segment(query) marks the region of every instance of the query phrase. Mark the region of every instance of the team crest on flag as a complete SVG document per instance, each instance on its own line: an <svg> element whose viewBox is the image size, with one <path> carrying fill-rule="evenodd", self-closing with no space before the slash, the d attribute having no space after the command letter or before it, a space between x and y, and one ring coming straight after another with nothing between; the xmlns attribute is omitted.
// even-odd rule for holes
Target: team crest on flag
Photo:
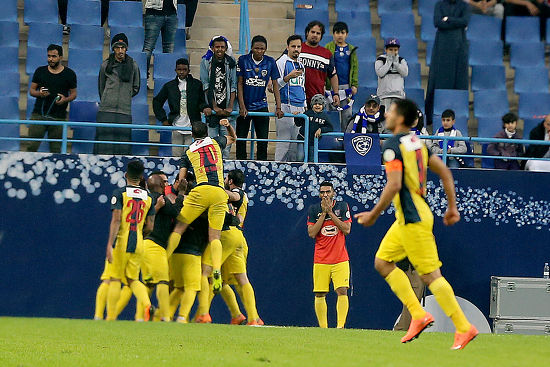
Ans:
<svg viewBox="0 0 550 367"><path fill-rule="evenodd" d="M356 136L351 139L351 142L353 147L356 152L362 156L366 156L369 151L370 151L373 144L373 138L370 136L364 135L360 135L362 136Z"/></svg>

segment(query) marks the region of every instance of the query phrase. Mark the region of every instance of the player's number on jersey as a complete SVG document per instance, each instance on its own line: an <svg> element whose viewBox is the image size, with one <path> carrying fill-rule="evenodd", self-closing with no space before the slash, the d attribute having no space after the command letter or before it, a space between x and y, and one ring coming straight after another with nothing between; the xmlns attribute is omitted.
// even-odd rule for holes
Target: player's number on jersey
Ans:
<svg viewBox="0 0 550 367"><path fill-rule="evenodd" d="M125 221L132 224L141 223L144 214L145 202L140 200L139 201L135 200L129 200L127 204L128 207L131 207L130 212L127 216Z"/></svg>
<svg viewBox="0 0 550 367"><path fill-rule="evenodd" d="M201 147L198 151L200 158L200 163L201 167L203 167L208 171L214 171L218 168L216 166L218 162L218 154L216 150L212 144L207 146Z"/></svg>

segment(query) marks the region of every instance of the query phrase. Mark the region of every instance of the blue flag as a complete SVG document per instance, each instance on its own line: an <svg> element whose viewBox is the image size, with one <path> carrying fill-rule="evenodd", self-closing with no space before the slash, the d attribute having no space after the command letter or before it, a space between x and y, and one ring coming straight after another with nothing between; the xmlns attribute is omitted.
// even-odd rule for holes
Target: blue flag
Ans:
<svg viewBox="0 0 550 367"><path fill-rule="evenodd" d="M348 174L353 174L357 175L366 174L375 174L379 175L382 173L381 166L381 157L380 142L378 134L358 134L346 133L344 136L344 142L347 170Z"/></svg>

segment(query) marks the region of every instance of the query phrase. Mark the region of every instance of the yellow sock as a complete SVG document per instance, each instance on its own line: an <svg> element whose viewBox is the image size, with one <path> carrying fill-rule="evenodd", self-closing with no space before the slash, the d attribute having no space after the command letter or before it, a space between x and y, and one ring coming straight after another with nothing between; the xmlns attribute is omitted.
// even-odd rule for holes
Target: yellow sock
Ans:
<svg viewBox="0 0 550 367"><path fill-rule="evenodd" d="M160 310L160 314L164 321L171 321L170 312L170 301L169 288L168 284L158 283L156 289L156 294Z"/></svg>
<svg viewBox="0 0 550 367"><path fill-rule="evenodd" d="M138 303L142 303L141 304L144 308L147 307L151 306L150 297L149 299L148 291L147 287L140 281L136 280L131 282L130 287L136 298Z"/></svg>
<svg viewBox="0 0 550 367"><path fill-rule="evenodd" d="M166 248L167 259L168 257L169 259L173 252L177 247L181 239L181 234L175 233L177 232L172 232L169 237L168 241L167 250Z"/></svg>
<svg viewBox="0 0 550 367"><path fill-rule="evenodd" d="M337 298L337 306L336 304L337 312L337 327L340 328L344 328L346 321L347 316L349 307L349 300L347 295L339 295Z"/></svg>
<svg viewBox="0 0 550 367"><path fill-rule="evenodd" d="M111 280L109 284L108 292L107 297L107 320L116 320L117 316L116 312L117 310L117 303L120 296L121 290L121 285L120 281L115 281Z"/></svg>
<svg viewBox="0 0 550 367"><path fill-rule="evenodd" d="M186 321L189 321L189 314L192 307L195 301L197 291L187 290L185 290L181 298L180 306L179 311L179 315L180 317L184 317Z"/></svg>
<svg viewBox="0 0 550 367"><path fill-rule="evenodd" d="M170 300L169 298L170 306L170 310L169 308L170 315L169 315L172 320L176 311L180 303L183 292L179 289L175 288L170 294Z"/></svg>
<svg viewBox="0 0 550 367"><path fill-rule="evenodd" d="M429 285L429 289L435 297L442 310L444 311L446 315L450 317L454 324L458 333L465 333L469 330L471 325L466 318L456 299L454 292L451 286L443 276L434 281Z"/></svg>
<svg viewBox="0 0 550 367"><path fill-rule="evenodd" d="M220 240L219 239L215 239L209 243L210 248L211 252L212 263L213 271L220 271L221 267L222 251L222 245Z"/></svg>
<svg viewBox="0 0 550 367"><path fill-rule="evenodd" d="M118 317L122 312L125 308L129 302L132 296L132 292L130 288L128 286L124 285L122 288L116 307L116 316Z"/></svg>
<svg viewBox="0 0 550 367"><path fill-rule="evenodd" d="M259 317L256 306L256 303L254 291L250 283L245 283L247 284L242 285L242 296L243 296L242 300L244 304L247 313L248 321L257 320Z"/></svg>
<svg viewBox="0 0 550 367"><path fill-rule="evenodd" d="M95 310L94 319L103 319L107 300L107 296L109 287L109 283L105 282L101 282L100 286L98 288L96 293L96 297Z"/></svg>
<svg viewBox="0 0 550 367"><path fill-rule="evenodd" d="M325 297L315 297L315 312L319 323L319 327L323 328L327 328L328 327L327 316L327 306L326 302Z"/></svg>
<svg viewBox="0 0 550 367"><path fill-rule="evenodd" d="M242 313L240 309L234 292L230 285L226 284L224 284L221 293L221 295L229 310L233 319Z"/></svg>
<svg viewBox="0 0 550 367"><path fill-rule="evenodd" d="M411 314L412 319L421 319L426 315L426 311L422 307L415 294L408 278L402 270L396 267L385 279L394 293L407 308Z"/></svg>
<svg viewBox="0 0 550 367"><path fill-rule="evenodd" d="M209 313L209 309L210 299L209 301L210 293L210 287L207 276L203 275L201 277L201 290L198 295L198 302L197 315L201 315Z"/></svg>

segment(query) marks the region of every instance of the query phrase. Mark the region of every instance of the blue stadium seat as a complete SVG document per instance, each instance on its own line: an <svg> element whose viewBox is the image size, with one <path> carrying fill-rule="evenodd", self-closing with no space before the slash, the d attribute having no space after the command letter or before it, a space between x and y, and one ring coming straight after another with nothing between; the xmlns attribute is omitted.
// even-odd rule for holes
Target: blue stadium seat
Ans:
<svg viewBox="0 0 550 367"><path fill-rule="evenodd" d="M548 69L545 67L517 67L515 70L514 89L514 92L518 94L528 92L547 93L549 84Z"/></svg>
<svg viewBox="0 0 550 367"><path fill-rule="evenodd" d="M434 25L433 22L429 21L423 21L421 24L420 38L425 42L430 41L435 41L436 29Z"/></svg>
<svg viewBox="0 0 550 367"><path fill-rule="evenodd" d="M19 61L18 54L19 50L18 47L0 47L0 54L4 56L0 60L0 72L19 72Z"/></svg>
<svg viewBox="0 0 550 367"><path fill-rule="evenodd" d="M187 54L186 49L186 34L184 29L177 29L176 32L174 46L174 53ZM163 52L162 41L162 37L159 35L156 42L154 51L155 53L159 53Z"/></svg>
<svg viewBox="0 0 550 367"><path fill-rule="evenodd" d="M78 76L85 75L93 75L97 77L103 60L103 50L71 49L69 55L68 61L68 65Z"/></svg>
<svg viewBox="0 0 550 367"><path fill-rule="evenodd" d="M132 103L132 122L133 124L144 125L148 125L149 123L149 108L147 103L144 104L140 103Z"/></svg>
<svg viewBox="0 0 550 367"><path fill-rule="evenodd" d="M79 75L77 73L77 101L100 102L99 96L98 89L98 74L99 68L97 66L96 75L89 74Z"/></svg>
<svg viewBox="0 0 550 367"><path fill-rule="evenodd" d="M495 41L469 40L470 45L469 50L469 63L471 66L478 65L503 65L503 46L502 41Z"/></svg>
<svg viewBox="0 0 550 367"><path fill-rule="evenodd" d="M17 97L4 97L0 99L0 119L12 119L16 120L20 118L18 99ZM20 126L16 124L0 124L0 137L20 137ZM18 151L20 148L20 142L18 141L0 140L0 151Z"/></svg>
<svg viewBox="0 0 550 367"><path fill-rule="evenodd" d="M178 4L177 12L178 20L178 29L185 29L186 8L187 7L183 4Z"/></svg>
<svg viewBox="0 0 550 367"><path fill-rule="evenodd" d="M519 95L519 106L518 113L520 117L524 119L529 118L538 118L542 119L544 115L548 114L548 106L550 106L550 93L523 93Z"/></svg>
<svg viewBox="0 0 550 367"><path fill-rule="evenodd" d="M497 65L476 65L472 66L471 87L472 91L493 89L491 90L506 90L506 86L505 67Z"/></svg>
<svg viewBox="0 0 550 367"><path fill-rule="evenodd" d="M494 117L499 118L509 111L509 106L507 92L506 90L480 90L474 92L474 114L476 118L487 118Z"/></svg>
<svg viewBox="0 0 550 367"><path fill-rule="evenodd" d="M535 42L540 42L540 21L538 17L524 16L508 16L506 19L505 39L506 43Z"/></svg>
<svg viewBox="0 0 550 367"><path fill-rule="evenodd" d="M400 39L411 38L415 38L415 30L414 15L410 12L404 13L398 12L400 13L388 13L380 15L381 17L381 24L380 29L381 37L384 39L391 37L396 37ZM405 3L408 1L399 0L399 2Z"/></svg>
<svg viewBox="0 0 550 367"><path fill-rule="evenodd" d="M502 121L500 116L489 116L485 117L477 117L478 125L478 137L490 138L494 137L495 134L502 129Z"/></svg>
<svg viewBox="0 0 550 367"><path fill-rule="evenodd" d="M325 26L325 34L323 38L331 38L329 34L329 14L328 10L322 10L314 8L315 9L296 9L295 26L295 34L305 35L305 29L309 22L316 20L322 22Z"/></svg>
<svg viewBox="0 0 550 367"><path fill-rule="evenodd" d="M406 38L402 39L399 39L400 43L399 55L405 58L408 63L414 63L418 62L418 41L414 38Z"/></svg>
<svg viewBox="0 0 550 367"><path fill-rule="evenodd" d="M364 106L364 104L369 97L371 95L376 94L376 87L372 88L368 88L360 84L360 88L359 86L358 91L355 97L355 101L352 108L353 113L354 113L358 112L360 108Z"/></svg>
<svg viewBox="0 0 550 367"><path fill-rule="evenodd" d="M99 26L89 25L73 24L71 27L71 31L70 35L69 46L70 50L77 49L100 50L102 51L104 47L104 29Z"/></svg>
<svg viewBox="0 0 550 367"><path fill-rule="evenodd" d="M412 1L404 0L383 0L378 2L378 14L381 16L387 14L406 13L410 13L412 16Z"/></svg>
<svg viewBox="0 0 550 367"><path fill-rule="evenodd" d="M510 51L510 66L514 68L519 67L545 67L545 47L544 43L540 42L522 42L520 43L512 43Z"/></svg>
<svg viewBox="0 0 550 367"><path fill-rule="evenodd" d="M137 95L133 97L132 102L133 100L133 104L147 104L147 79L140 79L140 87L139 91Z"/></svg>
<svg viewBox="0 0 550 367"><path fill-rule="evenodd" d="M27 47L26 68L26 73L30 75L34 73L36 69L40 66L45 66L47 63L47 54L46 47L33 47Z"/></svg>
<svg viewBox="0 0 550 367"><path fill-rule="evenodd" d="M454 127L459 130L462 134L464 136L469 136L468 127L468 117L466 116L462 116L456 115L455 118L455 123ZM434 133L442 126L441 121L441 113L438 113L433 115L433 119Z"/></svg>
<svg viewBox="0 0 550 367"><path fill-rule="evenodd" d="M376 39L369 37L359 37L352 34L347 38L347 41L358 48L357 52L358 54L360 64L362 65L372 59L373 64L376 57Z"/></svg>
<svg viewBox="0 0 550 367"><path fill-rule="evenodd" d="M439 0L419 0L418 3L418 12L419 14L422 18L422 23L429 22L433 23L433 17L435 5Z"/></svg>
<svg viewBox="0 0 550 367"><path fill-rule="evenodd" d="M539 118L524 118L523 121L523 136L525 139L529 139L529 135L532 129L542 122L543 118Z"/></svg>
<svg viewBox="0 0 550 367"><path fill-rule="evenodd" d="M159 135L159 143L167 144L171 144L172 142L172 132L170 131L158 131ZM162 157L171 157L172 155L172 147L168 146L160 146L159 144L158 149L158 155Z"/></svg>
<svg viewBox="0 0 550 367"><path fill-rule="evenodd" d="M425 110L425 97L424 90L420 88L405 88L405 92L406 98L407 98L415 102L420 110L424 112Z"/></svg>
<svg viewBox="0 0 550 367"><path fill-rule="evenodd" d="M40 23L58 23L58 0L24 0L24 23L28 24L37 22Z"/></svg>
<svg viewBox="0 0 550 367"><path fill-rule="evenodd" d="M352 9L348 9L350 10L338 12L338 21L344 22L347 24L351 34L357 34L363 37L372 37L372 32L370 24L371 15L369 10L359 11Z"/></svg>
<svg viewBox="0 0 550 367"><path fill-rule="evenodd" d="M140 78L142 79L146 79L147 77L147 63L146 54L143 52L139 51L131 51L127 52L127 54L134 59L137 63L140 70Z"/></svg>
<svg viewBox="0 0 550 367"><path fill-rule="evenodd" d="M69 117L69 121L88 122L96 122L97 113L99 106L97 102L88 102L79 100L75 100L70 104ZM75 126L72 127L74 140L95 140L96 127L91 127ZM81 143L73 142L71 152L74 154L89 154L93 153L94 143Z"/></svg>
<svg viewBox="0 0 550 367"><path fill-rule="evenodd" d="M378 78L376 74L374 66L374 62L370 63L365 63L364 66L359 68L358 73L358 79L360 87L374 88L376 89L378 85Z"/></svg>
<svg viewBox="0 0 550 367"><path fill-rule="evenodd" d="M0 12L0 21L15 21L17 18L17 0L8 0L2 3L2 12Z"/></svg>
<svg viewBox="0 0 550 367"><path fill-rule="evenodd" d="M472 14L468 24L467 35L468 40L491 41L501 41L501 34L502 20L498 18L490 16Z"/></svg>
<svg viewBox="0 0 550 367"><path fill-rule="evenodd" d="M412 63L408 63L408 75L405 79L405 87L408 88L421 88L421 65L417 62L410 62Z"/></svg>
<svg viewBox="0 0 550 367"><path fill-rule="evenodd" d="M369 0L335 0L335 8L336 12L361 11L370 11L370 7Z"/></svg>
<svg viewBox="0 0 550 367"><path fill-rule="evenodd" d="M72 0L68 2L67 21L68 24L94 25L101 26L101 19L100 2L95 1L83 0Z"/></svg>
<svg viewBox="0 0 550 367"><path fill-rule="evenodd" d="M132 142L149 143L149 130L145 129L132 129ZM136 145L132 144L132 154L136 155L149 156L149 145Z"/></svg>
<svg viewBox="0 0 550 367"><path fill-rule="evenodd" d="M2 72L2 88L0 88L0 98L9 97L14 97L19 98L20 92L20 79L19 72Z"/></svg>
<svg viewBox="0 0 550 367"><path fill-rule="evenodd" d="M109 7L109 12L108 19L109 27L115 26L118 27L141 27L143 30L143 10L141 2L127 1L111 1ZM118 34L116 32L110 31L112 35ZM128 36L130 44L132 39ZM144 46L142 42L140 46Z"/></svg>
<svg viewBox="0 0 550 367"><path fill-rule="evenodd" d="M129 43L128 47L128 51L135 52L141 52L143 48L144 40L144 27L128 27L114 26L110 26L111 37L119 33L125 33L128 38ZM116 3L118 2L111 2L111 5ZM123 2L126 3L132 3L130 2Z"/></svg>
<svg viewBox="0 0 550 367"><path fill-rule="evenodd" d="M7 21L0 21L0 47L19 47L19 25L17 22Z"/></svg>
<svg viewBox="0 0 550 367"><path fill-rule="evenodd" d="M28 39L27 44L30 47L39 47L43 48L44 55L43 59L45 64L46 58L46 48L51 44L62 45L62 35L63 27L61 24L47 23L33 23L29 25Z"/></svg>
<svg viewBox="0 0 550 367"><path fill-rule="evenodd" d="M434 114L439 115L446 109L452 109L457 117L462 116L468 117L469 113L468 94L467 90L436 89L434 95Z"/></svg>
<svg viewBox="0 0 550 367"><path fill-rule="evenodd" d="M340 117L340 111L332 110L334 111L327 111L327 114L332 125L334 133L335 132L340 132L341 130Z"/></svg>
<svg viewBox="0 0 550 367"><path fill-rule="evenodd" d="M176 60L184 55L172 53L174 54L154 53L153 75L155 80L158 78L163 79L173 79L175 76L175 66Z"/></svg>
<svg viewBox="0 0 550 367"><path fill-rule="evenodd" d="M494 169L495 167L495 159L489 158L482 158L481 161L481 168L486 169ZM487 151L489 144L485 143L487 144L481 144L482 150L482 155L489 155L487 152Z"/></svg>

